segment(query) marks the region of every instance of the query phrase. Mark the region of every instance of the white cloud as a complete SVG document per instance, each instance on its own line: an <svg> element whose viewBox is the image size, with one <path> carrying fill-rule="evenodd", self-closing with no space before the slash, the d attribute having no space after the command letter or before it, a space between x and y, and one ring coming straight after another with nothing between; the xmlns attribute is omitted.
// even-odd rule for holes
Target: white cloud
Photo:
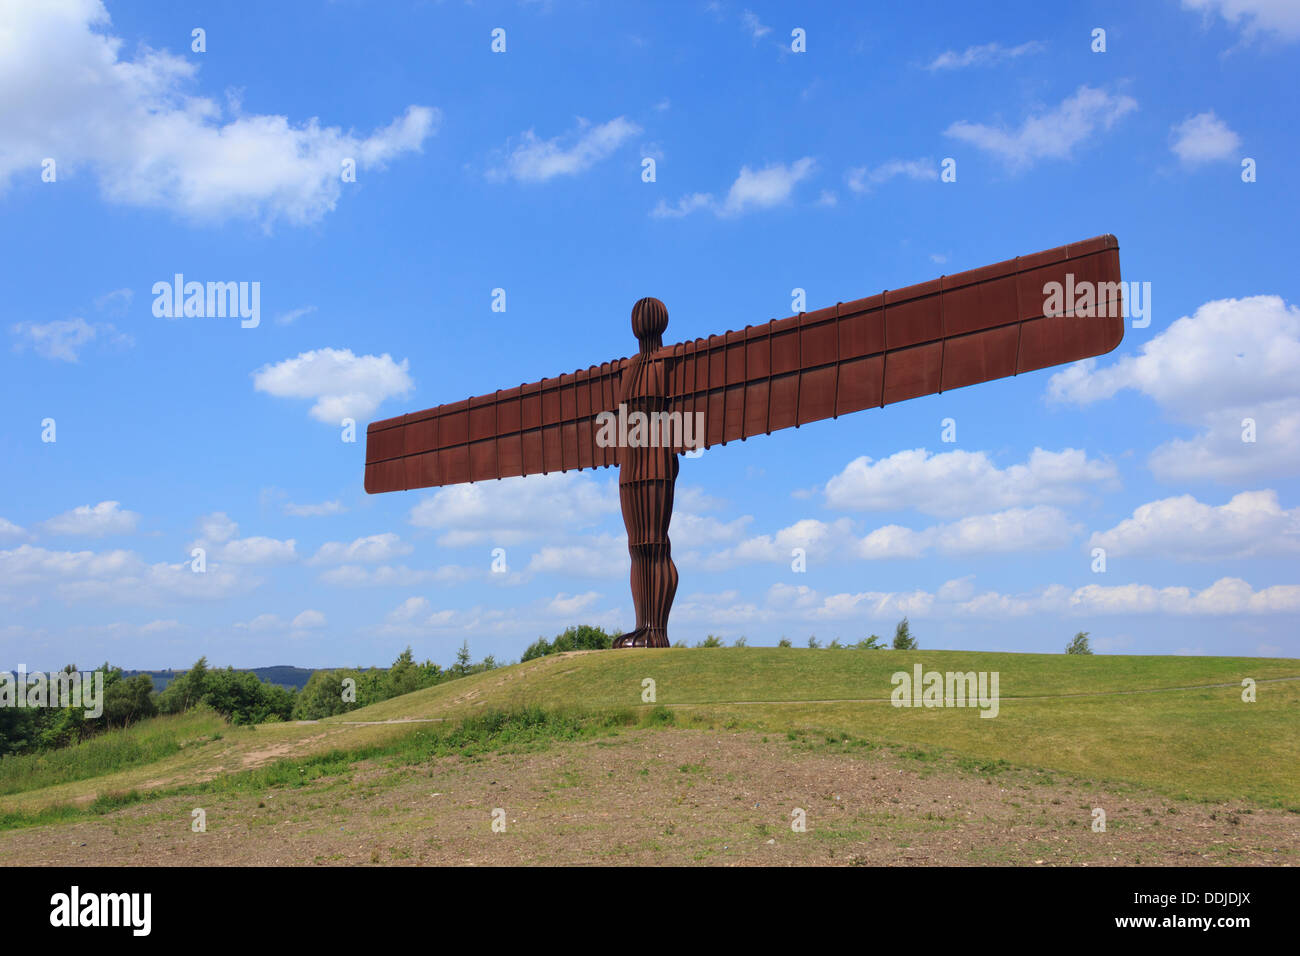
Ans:
<svg viewBox="0 0 1300 956"><path fill-rule="evenodd" d="M120 316L125 315L129 308L134 296L134 291L129 288L120 288L109 292L95 299L94 304L97 310L106 311L113 315Z"/></svg>
<svg viewBox="0 0 1300 956"><path fill-rule="evenodd" d="M383 533L359 538L349 543L337 542L328 542L322 545L308 563L313 565L355 563L374 563L390 561L396 557L411 553L413 548L410 544L403 542L396 533Z"/></svg>
<svg viewBox="0 0 1300 956"><path fill-rule="evenodd" d="M403 565L396 566L384 565L372 568L366 568L359 565L344 565L324 571L319 578L321 582L334 587L410 587L433 584L461 583L472 579L486 577L485 571L453 565L445 565L435 569L413 569ZM504 575L511 580L502 583L517 583L517 575ZM504 577L497 574L494 578Z"/></svg>
<svg viewBox="0 0 1300 956"><path fill-rule="evenodd" d="M808 565L852 555L865 560L890 560L919 557L936 552L946 555L1023 552L1058 549L1066 546L1079 529L1057 508L1040 505L1028 508L1013 508L997 513L968 516L954 522L917 530L894 524L883 526L858 539L847 517L831 523L805 518L773 534L751 537L729 548L704 556L689 552L679 555L679 564L717 571L748 563L790 563L794 558L793 549L802 548Z"/></svg>
<svg viewBox="0 0 1300 956"><path fill-rule="evenodd" d="M949 50L936 57L926 68L932 71L958 69L973 66L984 66L1006 61L1028 54L1040 52L1046 47L1038 41L1030 41L1014 47L1006 47L996 42L970 46L960 52Z"/></svg>
<svg viewBox="0 0 1300 956"><path fill-rule="evenodd" d="M199 519L200 537L190 547L202 547L208 554L208 558L240 565L265 565L291 563L298 559L295 539L282 540L261 536L238 538L238 526L225 512L215 512Z"/></svg>
<svg viewBox="0 0 1300 956"><path fill-rule="evenodd" d="M286 325L291 324L299 318L308 315L317 311L317 307L313 305L303 307L299 307L278 315L274 319L275 324Z"/></svg>
<svg viewBox="0 0 1300 956"><path fill-rule="evenodd" d="M228 541L235 537L238 532L238 526L225 512L217 512L201 517L199 523L201 538L206 542L220 543Z"/></svg>
<svg viewBox="0 0 1300 956"><path fill-rule="evenodd" d="M728 522L709 516L700 516L687 511L675 508L671 518L670 535L674 547L687 548L694 548L739 540L752 521L752 516L745 515Z"/></svg>
<svg viewBox="0 0 1300 956"><path fill-rule="evenodd" d="M265 632L285 629L285 622L280 616L270 613L264 613L247 622L239 622L235 623L236 628L249 630L255 632Z"/></svg>
<svg viewBox="0 0 1300 956"><path fill-rule="evenodd" d="M990 508L1011 508L1042 504L1068 504L1084 500L1090 488L1111 488L1117 485L1117 470L1113 464L1088 458L1085 451L1072 448L1053 453L1036 447L1025 463L998 469L984 452L955 451L933 454L924 449L901 451L879 462L862 455L827 482L824 491L827 505L840 509L884 511L910 509L941 516L954 516Z"/></svg>
<svg viewBox="0 0 1300 956"><path fill-rule="evenodd" d="M812 157L804 157L790 164L775 163L756 170L744 165L722 202L716 201L711 193L696 193L685 196L672 205L661 199L651 213L654 218L681 218L697 210L706 209L721 217L735 216L752 210L771 208L788 201L796 185L814 172L816 164Z"/></svg>
<svg viewBox="0 0 1300 956"><path fill-rule="evenodd" d="M425 597L413 596L408 598L400 605L388 614L388 620L392 623L407 623L413 621L418 617L428 614L431 609L430 603Z"/></svg>
<svg viewBox="0 0 1300 956"><path fill-rule="evenodd" d="M584 171L610 156L629 139L641 133L643 129L621 116L604 123L593 126L581 118L576 130L564 137L541 141L531 129L522 134L522 142L509 151L503 167L489 171L489 178L496 180L512 178L520 182L544 182L558 176L572 176ZM561 140L570 141L571 145L561 146Z"/></svg>
<svg viewBox="0 0 1300 956"><path fill-rule="evenodd" d="M296 504L292 502L286 502L283 507L284 513L291 516L300 517L312 517L333 515L343 513L347 510L340 500L336 499L315 504Z"/></svg>
<svg viewBox="0 0 1300 956"><path fill-rule="evenodd" d="M765 35L771 32L769 27L762 24L757 15L746 8L743 12L741 18L744 28L751 38L755 43Z"/></svg>
<svg viewBox="0 0 1300 956"><path fill-rule="evenodd" d="M38 601L44 598L67 601L148 605L197 600L221 600L255 587L259 582L242 576L228 568L209 566L205 574L194 573L189 562L148 564L133 552L121 550L103 552L81 551L54 551L25 544L0 553L0 601Z"/></svg>
<svg viewBox="0 0 1300 956"><path fill-rule="evenodd" d="M701 557L691 553L682 554L681 563L687 566L698 566L706 570L721 570L748 563L792 562L794 548L802 548L809 565L853 548L854 542L852 522L845 517L831 523L813 519L802 519L772 535L759 535L744 540L732 547Z"/></svg>
<svg viewBox="0 0 1300 956"><path fill-rule="evenodd" d="M1236 158L1241 145L1240 137L1225 124L1212 110L1189 117L1171 130L1172 150L1184 164L1191 165L1227 158Z"/></svg>
<svg viewBox="0 0 1300 956"><path fill-rule="evenodd" d="M1157 447L1147 460L1154 474L1165 481L1204 479L1238 481L1269 476L1289 477L1300 471L1300 378L1294 372L1300 365L1300 308L1289 306L1278 296L1256 296L1251 298L1216 300L1202 305L1192 317L1182 317L1141 345L1137 355L1126 355L1104 367L1093 358L1056 372L1047 383L1049 400L1084 405L1111 397L1127 388L1150 396L1172 419L1201 429L1192 439L1176 438ZM1243 421L1248 418L1256 422L1256 442L1243 441Z"/></svg>
<svg viewBox="0 0 1300 956"><path fill-rule="evenodd" d="M501 634L536 633L553 628L559 624L573 624L575 615L581 613L583 622L612 629L619 627L618 613L613 611L595 611L592 606L600 596L593 591L577 595L559 594L551 599L540 599L524 607L510 608L503 607L456 609L446 608L435 610L430 602L421 596L408 598L386 616L384 626L379 629L382 634L410 637L430 632L454 632L458 641L463 634Z"/></svg>
<svg viewBox="0 0 1300 956"><path fill-rule="evenodd" d="M16 323L11 328L12 335L16 335L15 350L21 352L27 345L44 358L75 363L79 361L81 351L88 343L98 340L121 346L133 345L133 339L128 335L119 332L111 323L88 323L83 318L77 317L67 320L56 320L45 323Z"/></svg>
<svg viewBox="0 0 1300 956"><path fill-rule="evenodd" d="M301 612L292 620L291 627L296 630L315 629L326 626L327 622L326 616L322 612L312 609L308 609Z"/></svg>
<svg viewBox="0 0 1300 956"><path fill-rule="evenodd" d="M1077 529L1060 509L1048 506L1038 505L1030 508L1012 508L998 513L969 516L950 524L937 526L921 533L933 541L933 547L943 554L956 555L1037 551L1058 549L1067 545Z"/></svg>
<svg viewBox="0 0 1300 956"><path fill-rule="evenodd" d="M438 544L451 548L481 543L497 546L516 544L545 534L554 537L583 529L608 515L620 513L616 483L611 480L599 481L576 471L443 487L414 506L408 519L413 526L441 531Z"/></svg>
<svg viewBox="0 0 1300 956"><path fill-rule="evenodd" d="M571 616L588 609L601 595L593 590L582 594L569 595L564 593L559 593L548 602L547 608L550 613L564 617Z"/></svg>
<svg viewBox="0 0 1300 956"><path fill-rule="evenodd" d="M1152 555L1180 560L1216 560L1271 555L1300 555L1300 508L1282 510L1275 490L1240 492L1224 505L1214 506L1201 503L1189 494L1139 505L1132 515L1108 531L1093 533L1088 547L1103 547L1109 556Z"/></svg>
<svg viewBox="0 0 1300 956"><path fill-rule="evenodd" d="M618 534L595 534L584 538L582 542L563 545L545 545L533 554L527 567L529 573L559 573L571 576L598 577L626 577L630 564L626 535ZM675 546L677 539L670 534Z"/></svg>
<svg viewBox="0 0 1300 956"><path fill-rule="evenodd" d="M795 185L813 172L816 162L810 157L804 157L788 165L776 163L755 171L744 165L730 189L720 214L733 215L753 209L769 208L787 201Z"/></svg>
<svg viewBox="0 0 1300 956"><path fill-rule="evenodd" d="M123 40L110 34L110 18L100 0L49 0L41 3L5 3L0 8L0 164L0 188L18 171L37 168L45 157L56 158L61 179L87 167L96 173L102 194L111 201L169 209L195 219L214 222L236 216L263 221L315 222L334 207L341 192L341 162L352 157L361 169L374 169L400 154L418 150L439 122L438 110L411 105L403 115L364 139L312 119L297 125L278 115L243 115L236 102L224 108L214 100L189 93L200 71L196 60L141 46L133 59L122 59Z"/></svg>
<svg viewBox="0 0 1300 956"><path fill-rule="evenodd" d="M255 389L277 397L315 399L309 414L318 421L335 426L349 416L359 423L370 416L387 397L406 397L415 386L408 372L409 361L395 362L389 354L356 356L350 349L323 348L306 352L273 365L266 365L252 373Z"/></svg>
<svg viewBox="0 0 1300 956"><path fill-rule="evenodd" d="M938 180L938 171L936 165L928 159L904 160L896 159L884 163L872 169L866 166L851 168L846 174L847 185L855 193L869 192L875 187L899 176L915 180Z"/></svg>
<svg viewBox="0 0 1300 956"><path fill-rule="evenodd" d="M242 565L258 565L290 563L297 560L295 539L281 540L260 536L253 536L247 538L231 540L220 546L216 551L216 556L219 560Z"/></svg>
<svg viewBox="0 0 1300 956"><path fill-rule="evenodd" d="M65 535L78 535L92 537L131 533L135 530L140 517L138 513L122 509L118 501L104 501L94 505L82 505L46 521L42 526L47 533Z"/></svg>
<svg viewBox="0 0 1300 956"><path fill-rule="evenodd" d="M1042 614L1056 618L1127 614L1156 614L1185 616L1252 615L1300 612L1300 585L1278 585L1255 591L1247 582L1236 578L1223 578L1201 590L1178 586L1161 588L1138 584L1108 586L1090 585L1074 589L1054 584L1025 594L1011 595L990 591L975 593L968 579L947 582L937 594L924 591L844 593L824 596L810 588L776 584L768 590L768 603L775 608L795 607L800 619L823 620L896 619L901 616L968 617L996 620Z"/></svg>
<svg viewBox="0 0 1300 956"><path fill-rule="evenodd" d="M26 537L27 533L22 527L1 517L0 518L0 539L17 539Z"/></svg>
<svg viewBox="0 0 1300 956"><path fill-rule="evenodd" d="M674 204L669 204L661 198L650 214L656 218L682 218L697 210L713 208L714 202L711 194L703 193L693 193L682 197Z"/></svg>
<svg viewBox="0 0 1300 956"><path fill-rule="evenodd" d="M959 121L948 126L944 134L1001 157L1012 169L1023 169L1042 159L1067 159L1078 145L1094 139L1099 131L1108 130L1123 116L1137 109L1137 101L1128 95L1114 95L1084 85L1054 108L1030 116L1016 129Z"/></svg>
<svg viewBox="0 0 1300 956"><path fill-rule="evenodd" d="M1226 21L1242 31L1248 39L1260 33L1269 32L1285 40L1300 39L1300 6L1292 0L1182 0L1184 7L1200 11L1207 17L1216 12Z"/></svg>

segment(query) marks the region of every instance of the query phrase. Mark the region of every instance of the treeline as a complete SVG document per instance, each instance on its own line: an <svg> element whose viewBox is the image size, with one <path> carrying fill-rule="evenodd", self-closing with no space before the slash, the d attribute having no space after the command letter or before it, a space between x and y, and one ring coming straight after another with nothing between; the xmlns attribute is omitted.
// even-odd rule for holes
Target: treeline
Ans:
<svg viewBox="0 0 1300 956"><path fill-rule="evenodd" d="M892 644L886 644L878 635L872 634L854 643L843 644L836 638L824 647L830 649L882 650L891 648L897 650L915 650L920 648L916 638L911 634L909 619L905 617L897 624ZM693 646L697 648L713 648L726 646L722 639L711 634ZM811 649L820 649L824 646L814 634L808 638L806 646ZM777 646L783 648L793 648L793 641L783 636ZM747 647L747 640L742 635L733 642L732 647ZM674 647L687 647L686 643L676 643Z"/></svg>
<svg viewBox="0 0 1300 956"><path fill-rule="evenodd" d="M145 674L125 678L121 668L114 668L107 662L99 669L104 672L103 711L99 718L86 718L84 707L69 708L0 706L0 755L25 753L59 748L73 744L104 729L124 726L157 713L151 678ZM76 672L76 665L70 665L63 670L70 674Z"/></svg>
<svg viewBox="0 0 1300 956"><path fill-rule="evenodd" d="M316 671L297 695L292 712L293 719L317 719L342 713L451 680L494 669L499 666L491 654L474 664L466 641L458 651L454 664L445 670L432 661L415 662L409 645L387 670L373 669L341 669Z"/></svg>
<svg viewBox="0 0 1300 956"><path fill-rule="evenodd" d="M570 627L550 641L542 637L528 647L522 656L520 661L527 661L547 655L579 650L598 650L611 649L615 634L606 632L602 628L586 625Z"/></svg>
<svg viewBox="0 0 1300 956"><path fill-rule="evenodd" d="M445 670L431 661L416 663L408 646L388 669L341 669L315 672L301 691L264 681L253 672L210 668L204 656L157 693L148 673L125 677L121 668L104 663L103 714L98 718L86 718L86 707L0 707L0 756L38 752L68 746L111 728L122 727L159 714L178 714L200 706L209 707L234 724L253 724L298 719L315 719L340 713L446 681L496 668L498 664L491 655L474 664L466 641L458 651L455 663ZM75 665L69 665L64 672L76 673Z"/></svg>

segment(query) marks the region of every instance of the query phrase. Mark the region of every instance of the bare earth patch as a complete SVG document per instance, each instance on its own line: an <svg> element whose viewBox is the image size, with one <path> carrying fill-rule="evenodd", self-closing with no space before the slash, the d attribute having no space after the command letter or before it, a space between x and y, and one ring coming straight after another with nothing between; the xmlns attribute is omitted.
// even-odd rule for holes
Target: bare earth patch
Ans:
<svg viewBox="0 0 1300 956"><path fill-rule="evenodd" d="M476 865L676 864L739 865L945 865L956 864L1093 865L1295 864L1300 857L1300 816L1285 811L1174 800L1145 791L1098 786L1050 774L1020 770L965 771L892 751L821 743L810 748L775 735L675 729L628 731L606 739L553 743L543 751L429 759L424 764L396 766L368 760L343 777L264 792L164 798L129 807L88 822L0 832L0 861L7 865L272 865L349 864ZM191 833L191 809L206 810L207 833ZM1092 831L1094 807L1106 811L1106 832ZM790 829L796 807L806 813L806 833ZM492 813L504 810L506 832L492 832Z"/></svg>

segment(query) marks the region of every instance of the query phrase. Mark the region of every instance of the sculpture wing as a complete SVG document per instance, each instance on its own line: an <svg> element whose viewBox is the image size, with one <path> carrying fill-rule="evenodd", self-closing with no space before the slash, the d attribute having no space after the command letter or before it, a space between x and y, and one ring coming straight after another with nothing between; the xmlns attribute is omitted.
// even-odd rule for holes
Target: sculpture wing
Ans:
<svg viewBox="0 0 1300 956"><path fill-rule="evenodd" d="M597 445L595 415L617 408L621 372L625 358L587 369L369 424L367 432L365 486L369 494L525 475L615 465L617 448Z"/></svg>
<svg viewBox="0 0 1300 956"><path fill-rule="evenodd" d="M702 411L707 446L1103 354L1117 347L1123 335L1118 241L1107 235L823 309L663 348L653 355L664 362L672 408L684 416ZM1046 283L1069 281L1075 289L1094 282L1097 308L1092 316L1076 315L1067 302L1065 314L1047 316Z"/></svg>

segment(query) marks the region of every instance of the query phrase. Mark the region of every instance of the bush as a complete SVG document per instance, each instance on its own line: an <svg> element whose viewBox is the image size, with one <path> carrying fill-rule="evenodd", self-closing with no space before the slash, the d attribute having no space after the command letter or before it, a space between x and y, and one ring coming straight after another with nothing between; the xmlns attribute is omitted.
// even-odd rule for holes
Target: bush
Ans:
<svg viewBox="0 0 1300 956"><path fill-rule="evenodd" d="M896 650L914 650L920 648L917 642L911 634L908 618L904 617L897 625L892 647Z"/></svg>
<svg viewBox="0 0 1300 956"><path fill-rule="evenodd" d="M235 724L255 724L275 720L286 720L291 717L294 707L294 692L280 686L264 682L256 675L248 671L235 671L231 666L223 671L212 671L207 674L203 701Z"/></svg>
<svg viewBox="0 0 1300 956"><path fill-rule="evenodd" d="M1065 654L1086 655L1092 655L1093 653L1090 647L1088 632L1078 632L1066 647Z"/></svg>

